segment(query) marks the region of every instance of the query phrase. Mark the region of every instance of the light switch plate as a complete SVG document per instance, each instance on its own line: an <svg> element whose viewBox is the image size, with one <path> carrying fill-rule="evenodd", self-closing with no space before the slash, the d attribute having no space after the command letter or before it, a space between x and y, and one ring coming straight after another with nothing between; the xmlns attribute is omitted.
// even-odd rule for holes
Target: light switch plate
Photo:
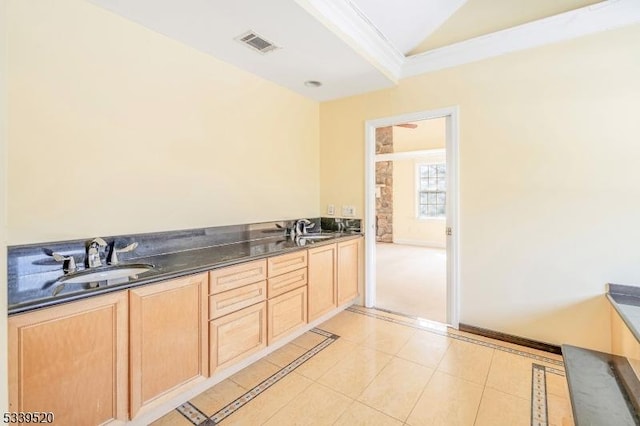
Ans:
<svg viewBox="0 0 640 426"><path fill-rule="evenodd" d="M348 205L346 206L342 206L342 216L345 217L355 217L356 212L355 210L355 206L352 206Z"/></svg>
<svg viewBox="0 0 640 426"><path fill-rule="evenodd" d="M330 203L327 207L327 214L331 216L335 215L335 205L331 204Z"/></svg>

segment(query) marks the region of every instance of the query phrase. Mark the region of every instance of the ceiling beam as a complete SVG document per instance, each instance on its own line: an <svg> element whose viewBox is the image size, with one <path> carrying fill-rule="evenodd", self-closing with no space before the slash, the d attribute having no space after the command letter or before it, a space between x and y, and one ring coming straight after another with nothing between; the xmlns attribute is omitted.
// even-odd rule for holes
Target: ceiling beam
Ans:
<svg viewBox="0 0 640 426"><path fill-rule="evenodd" d="M295 0L297 4L321 22L329 29L394 83L397 83L399 78L402 74L402 68L405 58L403 54L397 50L378 28L349 0L336 1L332 0Z"/></svg>
<svg viewBox="0 0 640 426"><path fill-rule="evenodd" d="M640 22L640 0L609 0L521 25L407 57L397 50L375 25L349 0L338 1L326 0L295 0L298 4L319 20L327 27L392 81L396 85L400 79L498 56L509 53L567 40Z"/></svg>
<svg viewBox="0 0 640 426"><path fill-rule="evenodd" d="M513 52L567 40L640 22L640 0L609 0L521 25L408 57L403 63L401 78L408 77L472 62Z"/></svg>

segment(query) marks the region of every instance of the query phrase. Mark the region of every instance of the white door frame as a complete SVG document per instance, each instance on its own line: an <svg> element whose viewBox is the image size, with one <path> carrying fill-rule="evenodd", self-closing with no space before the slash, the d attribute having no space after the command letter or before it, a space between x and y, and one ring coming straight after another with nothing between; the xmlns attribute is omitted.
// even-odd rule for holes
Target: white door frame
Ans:
<svg viewBox="0 0 640 426"><path fill-rule="evenodd" d="M365 278L365 294L364 301L366 307L375 307L376 299L375 277L376 267L376 220L375 147L376 143L375 130L380 127L386 127L391 125L437 118L446 118L446 143L447 189L446 227L452 231L452 235L447 236L447 323L457 329L459 325L460 302L459 279L459 167L459 108L455 106L441 109L418 112L365 121Z"/></svg>

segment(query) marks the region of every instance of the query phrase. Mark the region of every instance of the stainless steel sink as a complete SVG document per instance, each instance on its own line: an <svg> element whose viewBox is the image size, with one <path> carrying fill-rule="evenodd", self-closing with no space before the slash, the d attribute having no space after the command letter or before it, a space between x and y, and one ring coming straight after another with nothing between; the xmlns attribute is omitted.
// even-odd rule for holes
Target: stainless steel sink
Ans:
<svg viewBox="0 0 640 426"><path fill-rule="evenodd" d="M327 239L334 238L334 235L320 234L304 234L299 236L299 238L303 238L309 240L322 240Z"/></svg>
<svg viewBox="0 0 640 426"><path fill-rule="evenodd" d="M334 234L320 233L309 233L307 234L303 234L296 237L295 241L298 246L304 246L308 244L311 244L325 240L336 238Z"/></svg>
<svg viewBox="0 0 640 426"><path fill-rule="evenodd" d="M90 283L129 277L144 273L154 268L154 266L150 264L141 263L139 264L127 264L109 265L98 267L85 269L77 272L70 273L58 279L58 282L71 284L74 283Z"/></svg>

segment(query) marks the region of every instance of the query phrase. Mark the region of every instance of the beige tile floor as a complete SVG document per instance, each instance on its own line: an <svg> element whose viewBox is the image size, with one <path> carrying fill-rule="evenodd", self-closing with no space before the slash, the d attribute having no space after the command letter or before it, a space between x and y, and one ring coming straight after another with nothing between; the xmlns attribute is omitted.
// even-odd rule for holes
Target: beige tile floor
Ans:
<svg viewBox="0 0 640 426"><path fill-rule="evenodd" d="M385 243L376 243L376 307L444 323L446 322L446 253L444 249Z"/></svg>
<svg viewBox="0 0 640 426"><path fill-rule="evenodd" d="M222 425L457 425L498 426L531 425L532 363L547 367L546 378L548 409L548 425L572 425L571 409L561 356L504 343L414 320L410 318L361 307L352 307L317 327L341 337L332 343L222 421ZM206 416L210 416L324 340L323 336L310 331L296 340L227 379L190 401ZM194 424L175 410L152 425L190 425Z"/></svg>

